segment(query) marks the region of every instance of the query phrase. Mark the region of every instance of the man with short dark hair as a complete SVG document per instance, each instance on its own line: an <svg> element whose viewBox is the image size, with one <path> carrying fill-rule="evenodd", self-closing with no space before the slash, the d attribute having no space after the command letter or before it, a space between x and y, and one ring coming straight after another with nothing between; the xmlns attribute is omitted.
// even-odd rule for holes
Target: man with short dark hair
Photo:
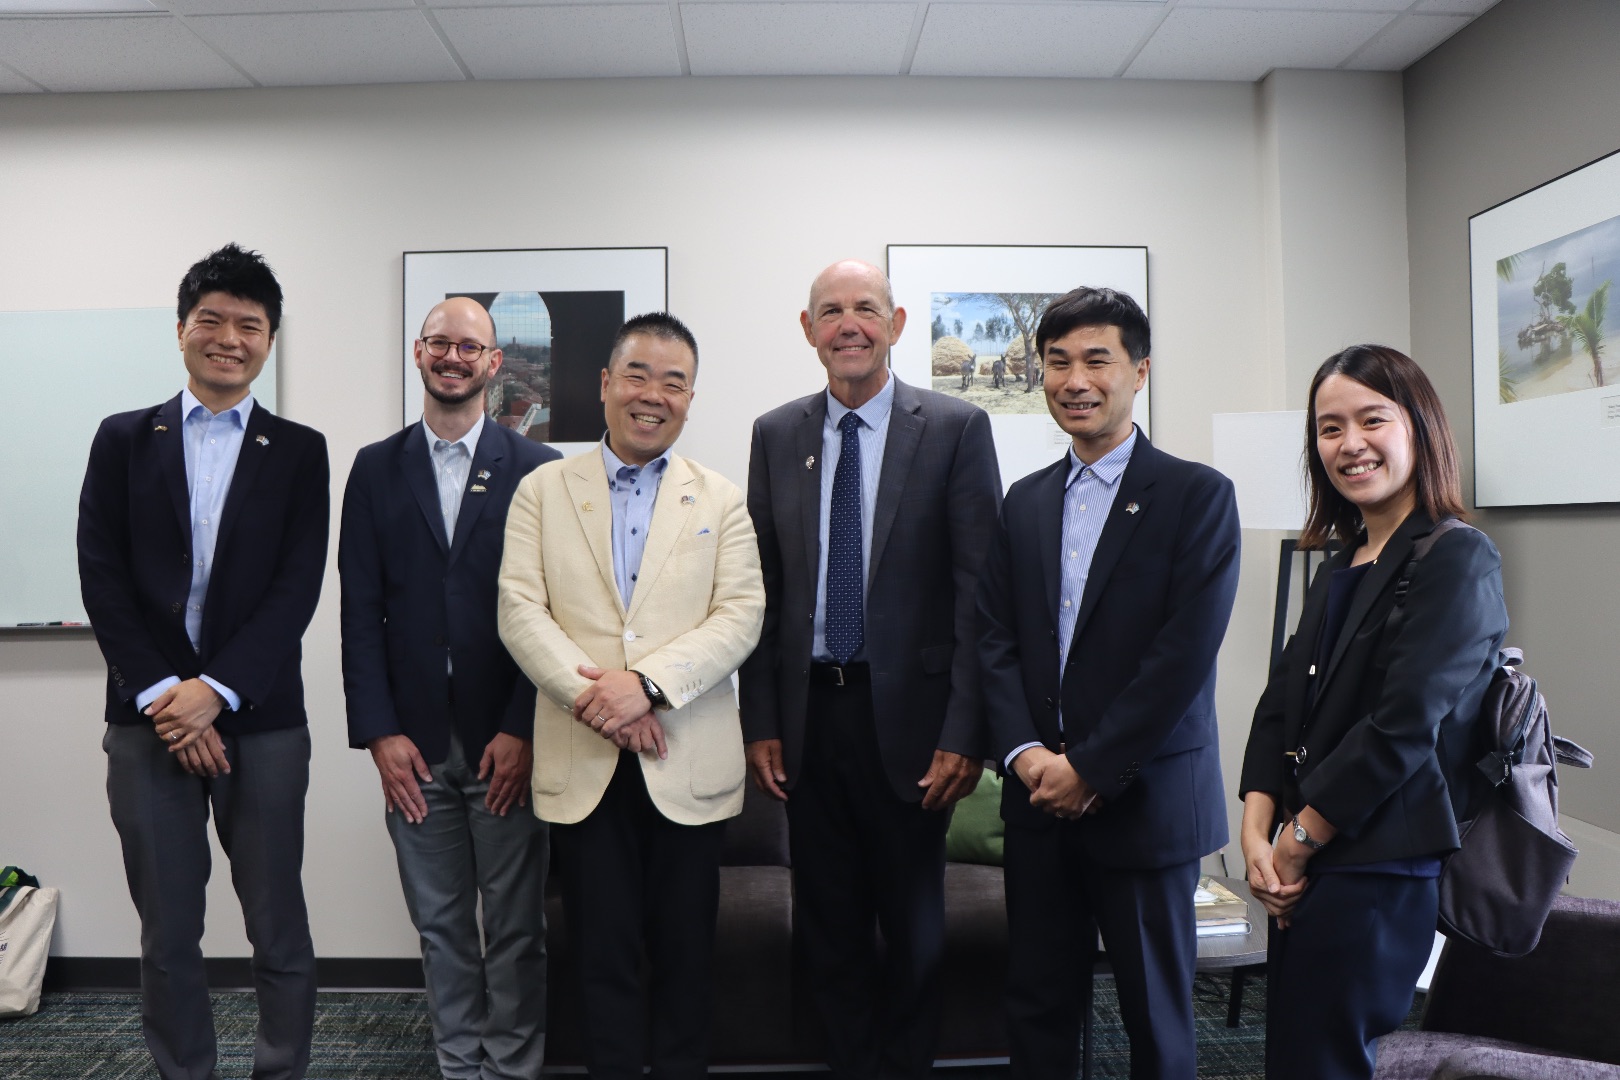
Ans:
<svg viewBox="0 0 1620 1080"><path fill-rule="evenodd" d="M959 398L902 384L888 369L889 352L907 321L882 270L851 259L832 265L815 278L800 327L826 371L827 389L779 407L755 421L747 497L759 539L767 599L765 630L742 673L743 717L755 785L787 805L795 888L795 920L811 992L825 1027L828 1062L839 1079L928 1075L938 1037L944 909L944 844L950 806L974 789L982 769L984 735L973 590L999 505L1000 483L988 415Z"/></svg>
<svg viewBox="0 0 1620 1080"><path fill-rule="evenodd" d="M500 581L500 633L508 649L540 691L534 711L534 809L551 826L579 986L587 1064L593 1080L640 1080L647 1056L656 1080L700 1080L705 1076L723 822L741 811L746 770L731 675L757 642L764 605L756 542L741 491L724 477L672 452L689 413L698 365L691 331L671 315L636 316L620 332L600 378L607 436L587 453L540 467L522 482L511 504Z"/></svg>
<svg viewBox="0 0 1620 1080"><path fill-rule="evenodd" d="M94 437L80 502L78 549L83 601L109 668L105 712L109 804L121 840L129 888L141 921L142 1016L145 1040L163 1080L209 1080L216 1077L216 1046L201 946L210 849L206 831L210 810L246 920L259 1013L253 1076L267 1080L303 1078L309 1058L316 989L314 957L301 881L304 808L310 753L299 644L317 604L326 557L329 515L327 446L320 433L270 414L249 392L268 357L281 318L282 290L261 256L230 244L190 267L178 291L178 341L189 377L183 392L161 405L108 417Z"/></svg>
<svg viewBox="0 0 1620 1080"><path fill-rule="evenodd" d="M521 478L559 453L487 418L484 391L504 360L489 312L471 297L452 297L436 305L426 316L413 354L424 385L423 421L359 451L344 496L339 553L342 594L343 668L351 746L368 748L378 769L408 911L420 936L428 1003L441 1074L449 1080L534 1080L540 1073L545 1046L546 976L544 889L548 851L546 826L527 811L535 692L498 639L497 586L507 508Z"/></svg>
<svg viewBox="0 0 1620 1080"><path fill-rule="evenodd" d="M1231 482L1216 471L1160 452L1133 426L1131 408L1151 365L1147 318L1129 295L1082 287L1051 303L1036 332L1049 411L1072 442L1065 458L1016 482L1008 492L978 594L984 634L979 647L994 754L1004 763L1005 875L1009 930L1008 1019L1012 1074L1019 1080L1074 1077L1099 930L1109 959L1132 1052L1131 1077L1192 1080L1197 1068L1191 999L1196 943L1193 896L1200 858L1227 842L1214 702L1216 656L1229 619L1238 579L1239 527Z"/></svg>

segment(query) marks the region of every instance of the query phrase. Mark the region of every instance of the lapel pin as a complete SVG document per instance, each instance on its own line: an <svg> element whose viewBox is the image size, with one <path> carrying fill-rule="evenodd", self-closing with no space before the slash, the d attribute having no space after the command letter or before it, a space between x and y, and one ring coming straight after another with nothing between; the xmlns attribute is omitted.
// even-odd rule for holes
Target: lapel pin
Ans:
<svg viewBox="0 0 1620 1080"><path fill-rule="evenodd" d="M1126 505L1125 509L1126 513L1134 515L1140 510L1139 504L1135 502L1131 502Z"/></svg>
<svg viewBox="0 0 1620 1080"><path fill-rule="evenodd" d="M478 474L478 479L483 480L489 480L492 474L487 470L480 470Z"/></svg>
<svg viewBox="0 0 1620 1080"><path fill-rule="evenodd" d="M683 495L681 498L681 504L686 506L695 505L696 500L694 496L690 495Z"/></svg>
<svg viewBox="0 0 1620 1080"><path fill-rule="evenodd" d="M480 484L474 484L469 488L470 493L485 493L486 489L484 485Z"/></svg>
<svg viewBox="0 0 1620 1080"><path fill-rule="evenodd" d="M260 445L267 447L271 441L265 435L258 435L255 441Z"/></svg>
<svg viewBox="0 0 1620 1080"><path fill-rule="evenodd" d="M815 455L809 455L805 461L805 466L808 470L812 470L814 467L815 459Z"/></svg>
<svg viewBox="0 0 1620 1080"><path fill-rule="evenodd" d="M168 426L159 424L154 427L154 432L168 432Z"/></svg>
<svg viewBox="0 0 1620 1080"><path fill-rule="evenodd" d="M581 507L582 511L587 512L592 512L594 508L591 502L587 501L582 504Z"/></svg>

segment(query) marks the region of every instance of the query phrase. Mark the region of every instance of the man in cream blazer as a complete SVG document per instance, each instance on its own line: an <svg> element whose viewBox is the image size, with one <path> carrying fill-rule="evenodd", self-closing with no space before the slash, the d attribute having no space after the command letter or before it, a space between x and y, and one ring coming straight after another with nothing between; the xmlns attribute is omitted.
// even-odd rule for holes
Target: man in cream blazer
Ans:
<svg viewBox="0 0 1620 1080"><path fill-rule="evenodd" d="M739 716L730 677L754 648L762 626L764 596L755 534L740 490L722 476L669 452L684 425L697 369L696 342L680 321L661 313L632 318L619 332L601 382L607 433L602 447L534 470L519 486L509 512L500 583L499 631L508 650L539 690L535 712L533 794L535 814L552 823L565 908L578 962L587 1064L594 1080L639 1080L647 1054L658 1079L704 1077L723 820L741 812L745 768ZM639 972L643 948L650 966L650 1025L643 1011Z"/></svg>

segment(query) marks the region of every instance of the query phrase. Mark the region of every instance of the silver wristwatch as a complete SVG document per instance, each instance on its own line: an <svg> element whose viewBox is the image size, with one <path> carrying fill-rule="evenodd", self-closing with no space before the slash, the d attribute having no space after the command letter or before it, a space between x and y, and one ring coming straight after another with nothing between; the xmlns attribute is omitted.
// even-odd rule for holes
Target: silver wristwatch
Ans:
<svg viewBox="0 0 1620 1080"><path fill-rule="evenodd" d="M1322 850L1327 844L1313 839L1296 815L1292 819L1292 829L1295 840L1313 850Z"/></svg>

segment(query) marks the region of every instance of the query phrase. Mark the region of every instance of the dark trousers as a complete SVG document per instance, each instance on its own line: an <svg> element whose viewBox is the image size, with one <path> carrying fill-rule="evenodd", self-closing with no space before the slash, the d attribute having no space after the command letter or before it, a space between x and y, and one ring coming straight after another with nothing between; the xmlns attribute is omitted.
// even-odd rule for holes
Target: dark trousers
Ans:
<svg viewBox="0 0 1620 1080"><path fill-rule="evenodd" d="M787 805L793 866L798 957L824 1026L828 1063L839 1080L928 1075L938 1040L944 909L944 836L950 816L898 798L885 775L878 749L869 681L858 681L841 687L813 680L808 705L806 758Z"/></svg>
<svg viewBox="0 0 1620 1080"><path fill-rule="evenodd" d="M1314 875L1296 906L1288 928L1280 931L1273 920L1268 940L1266 1076L1271 1080L1365 1080L1373 1075L1373 1040L1398 1028L1410 1010L1417 981L1431 953L1438 912L1437 879L1384 874L1331 872Z"/></svg>
<svg viewBox="0 0 1620 1080"><path fill-rule="evenodd" d="M1132 1080L1192 1080L1196 1075L1196 1042L1192 1004L1192 988L1196 956L1196 924L1192 899L1198 876L1198 861L1158 869L1123 869L1099 865L1082 852L1078 833L1090 823L1059 821L1049 828L1033 829L1008 824L1005 842L1005 884L1009 930L1007 1008L1012 1076L1017 1080L1071 1080L1078 1073L1081 1024L1091 1001L1092 972L1099 930L1115 980L1124 1026L1130 1042Z"/></svg>
<svg viewBox="0 0 1620 1080"><path fill-rule="evenodd" d="M243 909L259 1015L252 1076L257 1080L301 1080L308 1067L316 991L314 954L301 882L304 815L311 742L305 726L223 738L231 772L209 780L187 774L148 724L108 726L102 745L108 756L108 794L112 818L120 836L128 885L141 921L142 1018L145 1040L163 1080L216 1080L216 1044L202 950L206 886L212 866L206 825L212 810L216 835L230 862L232 882Z"/></svg>
<svg viewBox="0 0 1620 1080"><path fill-rule="evenodd" d="M570 940L576 962L588 1071L593 1080L640 1080L650 1033L651 1080L699 1080L706 1075L708 1037L712 1014L712 958L718 908L723 822L694 826L671 823L651 802L637 755L622 751L613 777L599 805L581 823L551 826ZM641 975L644 956L650 975L644 998Z"/></svg>

